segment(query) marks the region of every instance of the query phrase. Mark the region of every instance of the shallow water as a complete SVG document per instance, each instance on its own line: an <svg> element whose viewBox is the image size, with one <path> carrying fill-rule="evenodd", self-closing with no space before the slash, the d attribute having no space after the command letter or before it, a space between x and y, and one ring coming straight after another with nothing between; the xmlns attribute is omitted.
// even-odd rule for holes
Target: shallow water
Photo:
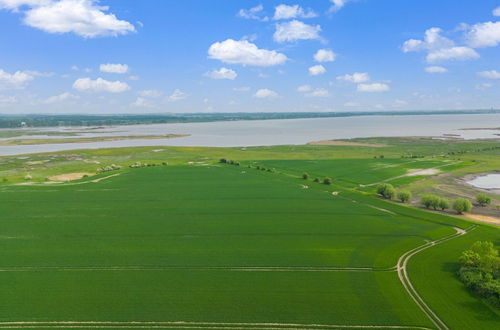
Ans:
<svg viewBox="0 0 500 330"><path fill-rule="evenodd" d="M500 174L490 174L482 176L481 176L474 179L470 181L468 181L468 183L476 187L484 189L500 189Z"/></svg>
<svg viewBox="0 0 500 330"><path fill-rule="evenodd" d="M82 149L92 149L137 146L192 146L225 147L258 146L304 144L312 141L369 137L422 136L434 136L441 137L448 134L454 137L466 139L487 138L499 138L500 130L460 130L464 128L491 128L500 127L500 114L471 114L465 115L380 116L366 116L302 119L246 121L237 121L140 125L109 127L94 129L69 127L33 129L40 132L54 131L65 132L79 132L79 136L74 137L48 136L46 138L68 139L82 137L100 137L140 135L190 134L190 136L179 138L146 140L142 139L85 143L32 145L14 146L0 146L0 156ZM31 138L40 138L39 135Z"/></svg>

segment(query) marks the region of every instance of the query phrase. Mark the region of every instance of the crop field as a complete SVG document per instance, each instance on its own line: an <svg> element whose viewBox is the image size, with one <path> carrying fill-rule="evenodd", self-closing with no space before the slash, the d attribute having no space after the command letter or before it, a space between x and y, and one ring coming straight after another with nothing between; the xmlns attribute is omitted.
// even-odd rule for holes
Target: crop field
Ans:
<svg viewBox="0 0 500 330"><path fill-rule="evenodd" d="M4 302L0 307L0 326L123 326L250 328L324 328L354 326L436 327L412 299L398 277L397 260L407 251L456 232L454 227L466 229L472 225L458 219L389 203L339 186L312 185L305 189L302 181L284 173L271 173L244 167L214 164L155 167L123 170L117 176L102 175L103 181L92 182L85 179L71 183L50 185L2 186L0 197L0 246L2 253L0 268L0 288ZM442 313L443 322L454 322L453 315ZM495 229L481 227L484 234L495 235ZM476 320L476 328L487 327L490 323ZM425 290L431 290L426 283L415 282ZM427 162L426 167L439 166L439 162ZM378 164L384 160L370 160L369 165ZM317 173L331 174L318 166ZM385 178L384 174L370 179L377 180ZM404 166L397 161L395 167Z"/></svg>

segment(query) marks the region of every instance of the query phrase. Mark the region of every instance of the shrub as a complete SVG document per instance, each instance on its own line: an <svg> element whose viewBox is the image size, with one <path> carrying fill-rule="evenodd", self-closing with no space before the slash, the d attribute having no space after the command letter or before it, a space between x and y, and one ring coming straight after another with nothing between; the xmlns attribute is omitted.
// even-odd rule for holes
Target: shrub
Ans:
<svg viewBox="0 0 500 330"><path fill-rule="evenodd" d="M391 199L395 197L396 193L395 189L394 188L391 184L384 183L377 186L377 194L387 199Z"/></svg>
<svg viewBox="0 0 500 330"><path fill-rule="evenodd" d="M4 177L2 180L2 182L7 182L8 180L8 179Z"/></svg>
<svg viewBox="0 0 500 330"><path fill-rule="evenodd" d="M410 191L404 190L398 192L397 197L402 203L407 203L411 201L412 197L412 195Z"/></svg>
<svg viewBox="0 0 500 330"><path fill-rule="evenodd" d="M225 163L223 164L227 163L227 159L223 158L222 157L219 161L219 163Z"/></svg>
<svg viewBox="0 0 500 330"><path fill-rule="evenodd" d="M313 181L317 183L321 182L320 181L320 179L319 178L315 178Z"/></svg>
<svg viewBox="0 0 500 330"><path fill-rule="evenodd" d="M327 185L331 185L332 183L332 179L329 177L325 177L323 180L323 184Z"/></svg>
<svg viewBox="0 0 500 330"><path fill-rule="evenodd" d="M28 174L23 178L26 180L32 180L33 179L31 175L29 174Z"/></svg>
<svg viewBox="0 0 500 330"><path fill-rule="evenodd" d="M167 166L168 164L168 162L162 162L163 167L164 166Z"/></svg>
<svg viewBox="0 0 500 330"><path fill-rule="evenodd" d="M432 195L426 195L421 198L421 204L428 209L431 208L432 208L435 210L437 210L439 206L440 199L438 196Z"/></svg>
<svg viewBox="0 0 500 330"><path fill-rule="evenodd" d="M438 206L443 212L446 208L447 210L450 206L450 204L448 200L444 198L440 198L439 201Z"/></svg>
<svg viewBox="0 0 500 330"><path fill-rule="evenodd" d="M304 180L308 180L309 178L309 174L307 173L303 173L302 176L303 181Z"/></svg>
<svg viewBox="0 0 500 330"><path fill-rule="evenodd" d="M481 206L485 206L491 204L491 199L488 195L484 194L478 194L476 197L476 199L477 203Z"/></svg>
<svg viewBox="0 0 500 330"><path fill-rule="evenodd" d="M457 199L453 204L453 208L457 213L462 214L465 212L470 212L472 209L472 204L469 200L464 198L459 198L461 199Z"/></svg>

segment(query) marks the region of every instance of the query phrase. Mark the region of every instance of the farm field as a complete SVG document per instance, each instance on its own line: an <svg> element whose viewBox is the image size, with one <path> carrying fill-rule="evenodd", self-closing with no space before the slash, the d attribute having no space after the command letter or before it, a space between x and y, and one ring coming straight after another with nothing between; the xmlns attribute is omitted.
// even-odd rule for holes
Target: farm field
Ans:
<svg viewBox="0 0 500 330"><path fill-rule="evenodd" d="M18 185L14 175L0 185L0 249L0 288L6 303L0 305L0 327L61 327L266 328L323 329L356 327L450 329L470 328L491 330L500 322L500 312L468 292L456 276L459 254L477 240L487 240L499 244L498 229L450 216L379 199L373 193L376 183L387 181L399 186L421 186L426 176L406 176L410 171L438 169L444 173L464 172L476 167L487 168L490 155L467 155L457 158L431 156L415 159L397 157L395 145L382 140L388 146L383 159L379 149L327 146L292 146L240 149L206 148L162 148L110 149L1 159L0 173L21 173L29 167L35 179ZM37 176L66 173L70 171L87 172L112 162L122 165L121 169L66 183L48 183ZM141 160L144 164L168 161L169 165L132 168L127 166ZM334 180L332 186L312 182L313 177L331 176ZM240 166L219 163L218 158L228 156L241 162ZM403 256L414 249L418 252L406 260ZM299 177L306 171L312 177L306 181ZM415 302L417 296L425 301L427 308ZM435 149L420 146L421 151ZM416 291L408 289L408 280ZM257 166L272 170L257 170Z"/></svg>

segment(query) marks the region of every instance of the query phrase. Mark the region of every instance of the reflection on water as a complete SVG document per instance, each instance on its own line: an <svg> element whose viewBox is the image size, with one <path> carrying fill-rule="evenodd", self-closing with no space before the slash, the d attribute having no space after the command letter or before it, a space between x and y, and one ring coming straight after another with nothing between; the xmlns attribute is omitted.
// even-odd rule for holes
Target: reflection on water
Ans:
<svg viewBox="0 0 500 330"><path fill-rule="evenodd" d="M500 189L500 174L489 174L487 175L481 176L474 179L468 182L470 184L476 187L484 189Z"/></svg>
<svg viewBox="0 0 500 330"><path fill-rule="evenodd" d="M460 130L464 128L488 128L500 127L500 114L469 114L467 115L433 115L411 116L368 116L325 118L278 120L212 122L204 123L190 123L137 125L113 127L104 127L96 129L74 128L54 128L36 129L41 132L58 131L63 133L78 132L79 136L45 136L49 138L108 137L116 136L145 135L190 134L188 137L170 139L109 141L85 143L8 146L0 146L0 155L11 155L81 149L89 149L136 146L197 146L220 147L287 145L305 144L312 141L369 137L420 136L449 136L466 139L487 138L498 138L499 130Z"/></svg>

